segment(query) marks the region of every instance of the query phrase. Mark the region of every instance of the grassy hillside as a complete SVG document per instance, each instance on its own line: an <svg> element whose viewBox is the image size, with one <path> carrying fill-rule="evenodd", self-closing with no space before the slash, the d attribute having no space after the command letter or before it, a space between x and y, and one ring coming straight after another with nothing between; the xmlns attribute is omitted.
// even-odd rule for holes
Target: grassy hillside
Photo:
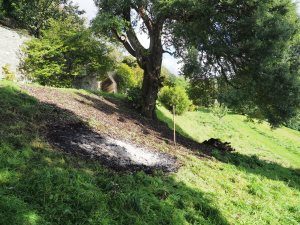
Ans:
<svg viewBox="0 0 300 225"><path fill-rule="evenodd" d="M217 151L213 152L214 157L202 157L180 145L176 150L168 143L168 139L160 140L158 129L138 118L134 113L120 105L115 105L112 99L103 100L97 96L83 91L42 88L33 88L29 94L14 85L0 82L0 224L31 224L73 224L168 224L172 225L195 224L300 224L300 188L299 161L300 133L284 128L273 131L265 124L256 124L245 122L243 117L236 115L229 115L220 121L207 112L188 113L178 119L178 128L187 136L199 141L212 137L219 137L223 140L230 141L239 152L224 155ZM101 132L111 133L115 136L127 138L131 141L151 145L159 150L177 154L183 165L178 173L166 175L159 173L148 175L142 172L132 174L112 171L101 166L98 162L67 154L53 148L44 138L43 132L50 123L69 123L73 121L83 121ZM169 112L159 107L158 116L166 122L171 122ZM122 114L123 120L119 121Z"/></svg>
<svg viewBox="0 0 300 225"><path fill-rule="evenodd" d="M210 138L219 138L223 141L231 142L233 147L239 152L246 155L256 155L263 159L282 164L287 167L300 168L300 132L284 127L277 129L273 129L266 123L251 122L244 116L233 114L229 114L221 119L215 116L207 109L203 109L196 112L189 112L176 118L177 128L179 132L186 136L191 138L196 141L202 142ZM172 116L170 112L163 107L159 106L157 113L159 118L167 123L170 128L173 128Z"/></svg>

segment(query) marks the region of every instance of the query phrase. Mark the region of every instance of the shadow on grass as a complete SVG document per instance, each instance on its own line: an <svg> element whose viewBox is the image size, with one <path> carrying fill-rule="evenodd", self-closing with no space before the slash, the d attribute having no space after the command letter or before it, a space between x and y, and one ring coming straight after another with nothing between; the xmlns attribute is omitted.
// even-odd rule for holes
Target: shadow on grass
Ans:
<svg viewBox="0 0 300 225"><path fill-rule="evenodd" d="M238 169L265 177L269 179L283 181L289 186L300 190L300 174L299 170L284 167L278 164L269 162L262 160L255 156L244 155L237 153L228 153L226 154L214 154L213 156L220 161L234 165L238 167ZM106 99L116 105L116 108L110 107L110 113L114 113L121 117L127 118L144 127L148 130L151 130L160 134L161 138L168 143L172 143L173 139L173 131L166 124L172 124L172 120L158 111L160 119L164 122L149 120L136 113L120 100L108 97ZM214 148L201 144L195 141L177 124L176 126L177 132L177 143L191 150L197 154L205 157L209 157L214 153ZM95 108L101 111L103 110L103 102L100 100L91 96L81 95L80 96L92 102ZM208 110L203 109L206 114Z"/></svg>
<svg viewBox="0 0 300 225"><path fill-rule="evenodd" d="M81 122L79 118L70 112L38 101L12 87L6 86L0 86L0 184L0 224L10 224L19 225L30 224L34 225L41 224L111 224L168 224L172 225L189 223L194 224L228 224L227 220L223 217L208 196L181 183L174 180L171 175L167 176L159 173L149 176L142 172L133 174L127 173L117 173L102 167L99 162L86 159L61 152L54 151L48 146L44 144L43 136L50 124L56 123L61 125Z"/></svg>
<svg viewBox="0 0 300 225"><path fill-rule="evenodd" d="M300 190L300 170L298 169L287 168L280 165L276 163L270 162L260 159L254 155L250 156L241 154L236 152L232 153L221 153L217 151L212 154L216 159L222 162L234 165L239 169L253 174L259 175L266 178L279 181L283 181L287 186Z"/></svg>
<svg viewBox="0 0 300 225"><path fill-rule="evenodd" d="M138 125L142 128L144 135L152 131L158 134L157 138L164 142L171 144L173 143L173 131L164 123L171 119L165 117L163 122L158 120L154 120L148 119L142 116L129 106L129 104L123 99L119 99L115 97L104 96L105 100L109 102L109 103L113 103L114 107L105 102L99 98L93 97L95 96L85 95L81 93L77 93L78 96L91 102L93 107L98 110L108 115L116 114L122 120L129 120ZM179 132L177 132L177 143L187 148L195 151L201 149L201 145L197 142L192 140L192 138L188 136L188 134L183 131L178 125L177 127Z"/></svg>

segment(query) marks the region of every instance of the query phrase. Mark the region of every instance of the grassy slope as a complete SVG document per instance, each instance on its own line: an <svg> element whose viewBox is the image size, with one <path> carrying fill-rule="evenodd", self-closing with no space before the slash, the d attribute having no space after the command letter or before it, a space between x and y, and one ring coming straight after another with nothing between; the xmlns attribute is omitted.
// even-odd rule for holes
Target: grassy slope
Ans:
<svg viewBox="0 0 300 225"><path fill-rule="evenodd" d="M199 142L202 142L210 138L219 138L224 141L229 141L240 152L247 155L254 154L264 159L280 163L288 167L300 168L300 132L284 127L278 129L272 130L267 123L259 123L247 122L246 117L239 115L229 114L220 120L207 110L202 110L195 112L189 112L176 118L178 128L181 133ZM161 120L166 121L171 129L173 125L171 112L162 107L158 107L158 115Z"/></svg>
<svg viewBox="0 0 300 225"><path fill-rule="evenodd" d="M300 134L286 129L271 131L264 125L256 125L243 122L243 117L230 115L220 123L208 113L190 113L178 119L178 124L185 133L197 140L201 141L211 136L231 141L241 154L220 155L216 150L214 159L201 159L192 154L180 157L185 164L178 173L167 176L157 174L150 176L143 173L133 174L120 174L101 167L97 162L87 161L51 150L40 137L39 128L50 117L56 116L60 119L71 119L57 114L50 106L42 106L33 98L7 83L0 83L0 224L105 224L253 224L300 224L300 208L299 175L290 166L299 168L299 144ZM161 118L170 122L170 114L161 107L158 113ZM250 157L250 154L257 154L261 157ZM268 159L276 163L267 162L261 159Z"/></svg>
<svg viewBox="0 0 300 225"><path fill-rule="evenodd" d="M228 115L224 118L220 120L204 109L203 111L186 113L182 116L177 117L177 129L183 134L191 138L200 142L210 138L219 138L224 141L230 141L232 145L238 152L225 157L216 152L214 157L220 161L211 161L199 162L199 160L193 157L185 160L187 165L178 175L184 182L211 195L213 200L224 216L233 224L299 224L300 216L299 170L300 166L300 133L296 131L286 128L282 128L273 130L265 123L261 124L247 122L245 117L238 115ZM159 107L157 113L159 118L167 123L172 128L172 114L162 107Z"/></svg>

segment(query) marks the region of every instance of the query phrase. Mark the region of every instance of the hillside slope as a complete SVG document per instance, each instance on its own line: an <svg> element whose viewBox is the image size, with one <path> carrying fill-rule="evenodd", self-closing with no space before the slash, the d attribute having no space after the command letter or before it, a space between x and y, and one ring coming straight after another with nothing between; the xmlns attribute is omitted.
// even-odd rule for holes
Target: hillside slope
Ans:
<svg viewBox="0 0 300 225"><path fill-rule="evenodd" d="M179 146L175 148L172 144L172 132L165 124L144 119L127 107L126 102L113 96L99 95L77 90L48 88L37 86L21 86L0 82L0 224L167 224L174 225L181 224L300 224L300 200L299 147L300 133L284 128L273 131L265 124L256 124L245 122L243 117L236 115L230 115L219 121L208 112L198 112L190 113L178 118L178 126L183 134L199 141L212 137L219 137L223 140L230 141L237 152L223 153L217 150L210 152L204 151L203 145L183 137L178 138ZM165 152L176 156L182 165L177 173L165 174L157 172L149 176L143 172L132 173L126 172L117 172L103 167L99 161L79 156L54 147L44 134L55 125L66 126L80 122L84 123L97 133L118 139L161 152ZM165 109L160 107L157 115L166 122L170 122L170 115Z"/></svg>
<svg viewBox="0 0 300 225"><path fill-rule="evenodd" d="M208 110L203 109L199 111L186 113L182 116L176 117L177 129L183 134L200 143L210 138L219 138L223 141L231 142L231 143L238 152L248 155L254 154L265 160L280 163L287 167L300 168L300 132L284 127L277 129L272 129L267 123L251 122L244 116L233 114L229 114L221 119L215 116ZM162 121L166 121L170 128L173 126L171 113L163 107L158 107L158 116Z"/></svg>

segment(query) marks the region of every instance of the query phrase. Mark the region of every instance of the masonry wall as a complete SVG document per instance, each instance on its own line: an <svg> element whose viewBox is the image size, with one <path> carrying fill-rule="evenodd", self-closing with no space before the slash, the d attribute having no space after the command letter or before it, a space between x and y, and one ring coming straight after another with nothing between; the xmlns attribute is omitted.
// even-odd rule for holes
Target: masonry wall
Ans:
<svg viewBox="0 0 300 225"><path fill-rule="evenodd" d="M15 73L17 77L18 81L22 79L22 75L18 69L20 63L21 53L20 49L24 42L29 39L29 36L17 31L0 25L0 79L4 78L3 77L3 71L2 67L6 65L9 65L11 71Z"/></svg>

